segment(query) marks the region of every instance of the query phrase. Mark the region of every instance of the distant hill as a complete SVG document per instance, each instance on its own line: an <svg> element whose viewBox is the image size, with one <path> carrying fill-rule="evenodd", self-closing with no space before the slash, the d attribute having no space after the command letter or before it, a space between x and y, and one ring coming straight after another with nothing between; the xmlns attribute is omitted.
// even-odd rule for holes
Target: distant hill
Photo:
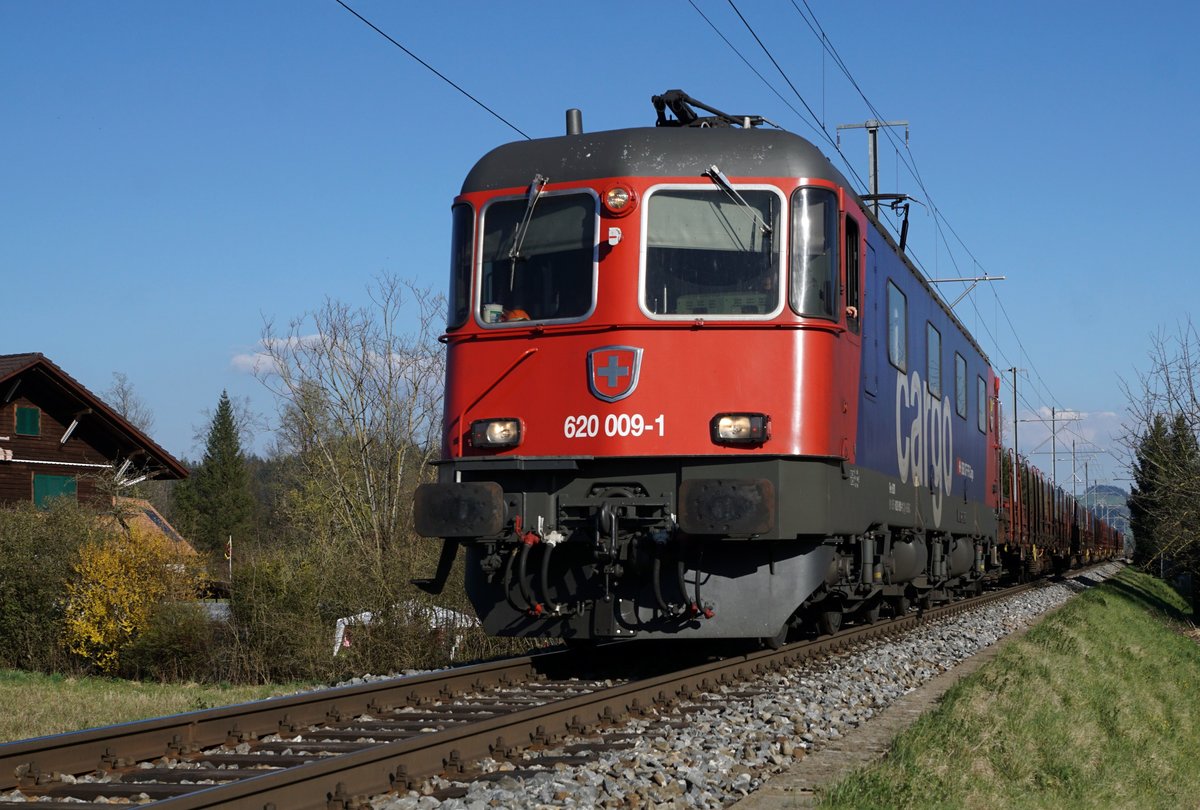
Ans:
<svg viewBox="0 0 1200 810"><path fill-rule="evenodd" d="M1129 522L1129 512L1127 501L1130 493L1119 487L1108 485L1095 485L1088 488L1085 494L1079 497L1079 501L1089 507L1096 515L1107 520L1116 527L1128 538L1130 537Z"/></svg>

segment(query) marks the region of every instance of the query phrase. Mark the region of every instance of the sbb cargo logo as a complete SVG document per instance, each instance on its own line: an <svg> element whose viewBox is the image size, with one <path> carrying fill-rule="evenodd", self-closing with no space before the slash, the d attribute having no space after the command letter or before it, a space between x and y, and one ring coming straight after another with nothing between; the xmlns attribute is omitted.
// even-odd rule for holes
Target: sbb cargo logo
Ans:
<svg viewBox="0 0 1200 810"><path fill-rule="evenodd" d="M934 527L942 526L944 500L951 492L953 484L953 429L949 398L942 399L932 396L918 372L914 370L909 377L898 370L896 386L896 446L899 477L902 484L912 479L914 486L929 486L931 494Z"/></svg>
<svg viewBox="0 0 1200 810"><path fill-rule="evenodd" d="M587 357L589 389L594 396L606 402L615 402L630 396L637 387L643 349L629 346L607 346L589 350Z"/></svg>

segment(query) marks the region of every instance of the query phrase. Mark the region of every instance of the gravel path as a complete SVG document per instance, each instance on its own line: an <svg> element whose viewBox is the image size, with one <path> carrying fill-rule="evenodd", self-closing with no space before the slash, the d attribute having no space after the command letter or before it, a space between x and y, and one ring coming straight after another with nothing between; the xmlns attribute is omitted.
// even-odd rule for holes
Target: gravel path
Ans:
<svg viewBox="0 0 1200 810"><path fill-rule="evenodd" d="M771 777L865 723L899 698L1068 600L1089 585L1068 580L916 629L901 639L872 642L864 647L804 664L787 672L766 674L751 682L723 688L677 704L669 714L632 720L604 736L626 735L627 748L598 752L588 765L560 764L532 775L496 776L494 781L473 783L466 797L440 802L427 793L454 784L435 777L418 791L372 799L374 810L485 810L492 808L595 807L720 808L747 796ZM520 762L485 761L483 769L500 772L526 768ZM1113 575L1121 566L1113 562L1089 575L1092 582ZM582 737L568 739L541 754L568 753L560 749L589 741Z"/></svg>

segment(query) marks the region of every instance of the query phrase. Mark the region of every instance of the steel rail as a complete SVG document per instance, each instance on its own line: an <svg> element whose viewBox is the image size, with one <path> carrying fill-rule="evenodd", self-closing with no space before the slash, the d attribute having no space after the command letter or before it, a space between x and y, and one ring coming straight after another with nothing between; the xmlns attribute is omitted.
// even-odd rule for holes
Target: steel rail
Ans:
<svg viewBox="0 0 1200 810"><path fill-rule="evenodd" d="M413 786L419 780L438 773L461 773L471 761L490 756L500 758L513 748L548 743L563 735L614 722L630 714L671 704L681 697L854 645L875 637L893 634L1037 587L1034 582L871 624L851 627L837 634L705 663L453 727L219 785L198 785L196 791L152 803L167 809L242 808L257 810L349 810L362 805L364 797ZM0 789L19 786L13 771L23 767L26 785L38 771L82 774L102 766L118 768L193 746L213 746L245 736L285 731L355 712L375 711L398 700L417 703L496 683L513 684L538 678L545 670L571 666L578 659L568 651L509 659L387 682L359 685L0 745ZM606 649L631 654L636 662L638 644L623 643Z"/></svg>
<svg viewBox="0 0 1200 810"><path fill-rule="evenodd" d="M907 630L934 619L945 618L1030 589L1037 584L1026 584L868 625L855 627L831 636L785 646L779 650L763 650L633 682L481 722L306 765L160 802L163 809L194 810L221 807L261 810L271 807L301 810L348 810L372 795L410 786L416 779L438 773L460 771L471 761L503 753L511 745L545 743L566 733L577 733L653 706L663 706L689 694L745 678L892 633Z"/></svg>
<svg viewBox="0 0 1200 810"><path fill-rule="evenodd" d="M489 684L528 680L544 670L567 665L578 656L570 651L552 651L396 679L316 691L151 719L0 744L0 790L10 790L18 786L17 769L26 773L51 772L79 775L120 760L147 760L190 747L216 745L239 735L270 733L326 720L335 712L366 711L381 704L407 701L414 704Z"/></svg>

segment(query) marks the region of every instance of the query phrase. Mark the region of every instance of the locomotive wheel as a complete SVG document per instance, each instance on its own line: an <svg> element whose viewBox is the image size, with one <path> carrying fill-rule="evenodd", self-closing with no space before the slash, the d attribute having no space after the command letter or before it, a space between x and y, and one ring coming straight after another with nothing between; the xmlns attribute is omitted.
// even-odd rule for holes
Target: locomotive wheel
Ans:
<svg viewBox="0 0 1200 810"><path fill-rule="evenodd" d="M880 618L881 607L882 601L876 597L866 606L860 608L859 615L861 621L867 624L875 624Z"/></svg>
<svg viewBox="0 0 1200 810"><path fill-rule="evenodd" d="M890 603L894 616L899 617L906 615L911 608L911 600L906 596L899 596L891 598Z"/></svg>
<svg viewBox="0 0 1200 810"><path fill-rule="evenodd" d="M841 628L843 620L843 614L840 609L820 610L817 616L818 627L822 635L832 635L838 632Z"/></svg>
<svg viewBox="0 0 1200 810"><path fill-rule="evenodd" d="M765 648L773 650L779 650L786 642L790 627L786 622L775 636L767 637L763 637L759 639L761 645Z"/></svg>

